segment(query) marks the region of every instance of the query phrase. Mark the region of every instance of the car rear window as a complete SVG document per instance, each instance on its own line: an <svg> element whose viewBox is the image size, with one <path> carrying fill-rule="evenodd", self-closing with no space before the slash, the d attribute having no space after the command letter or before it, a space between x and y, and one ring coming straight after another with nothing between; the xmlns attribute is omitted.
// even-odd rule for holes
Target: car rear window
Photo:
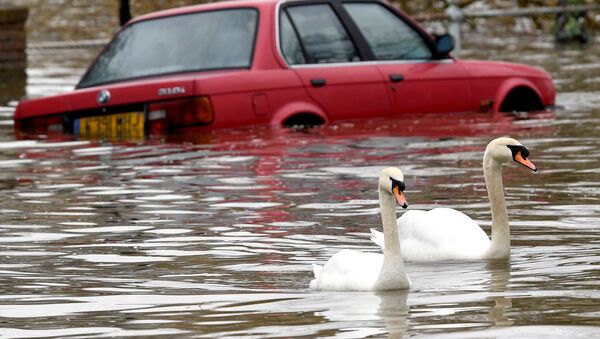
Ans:
<svg viewBox="0 0 600 339"><path fill-rule="evenodd" d="M79 83L78 88L88 87L131 79L179 72L250 67L258 18L257 10L248 8L221 10L195 13L142 21L124 28L113 40L92 65Z"/></svg>

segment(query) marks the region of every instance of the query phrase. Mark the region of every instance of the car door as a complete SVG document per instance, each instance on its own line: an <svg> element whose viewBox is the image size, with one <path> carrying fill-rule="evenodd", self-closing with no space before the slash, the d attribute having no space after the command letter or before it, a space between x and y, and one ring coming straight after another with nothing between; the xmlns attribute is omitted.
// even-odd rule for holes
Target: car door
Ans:
<svg viewBox="0 0 600 339"><path fill-rule="evenodd" d="M418 31L414 24L386 6L377 2L370 2L348 1L343 6L363 36L371 50L377 67L381 72L392 99L392 111L394 115L417 113L472 111L480 108L474 103L467 73L461 65L450 58L438 60L434 58L432 43L428 42L424 34Z"/></svg>
<svg viewBox="0 0 600 339"><path fill-rule="evenodd" d="M330 2L311 2L300 4L287 4L280 12L280 47L282 55L290 67L299 77L308 93L326 112L331 120L352 119L373 116L384 116L390 114L390 99L381 74L373 64L364 62L364 57L356 46Z"/></svg>

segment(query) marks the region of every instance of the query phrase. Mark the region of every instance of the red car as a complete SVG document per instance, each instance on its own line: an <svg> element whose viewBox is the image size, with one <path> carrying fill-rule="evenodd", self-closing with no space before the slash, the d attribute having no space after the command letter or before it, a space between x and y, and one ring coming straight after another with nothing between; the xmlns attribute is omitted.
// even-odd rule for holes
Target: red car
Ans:
<svg viewBox="0 0 600 339"><path fill-rule="evenodd" d="M498 112L541 110L555 102L555 91L551 78L544 70L523 65L500 62L457 60L450 56L454 40L448 35L435 36L428 33L409 17L384 1L372 0L252 0L220 2L168 10L137 17L126 24L94 61L72 92L50 97L21 101L14 114L15 127L20 130L71 132L84 137L134 137L146 134L158 134L175 129L193 127L212 129L258 124L293 125L312 125L341 120L445 112L486 111Z"/></svg>

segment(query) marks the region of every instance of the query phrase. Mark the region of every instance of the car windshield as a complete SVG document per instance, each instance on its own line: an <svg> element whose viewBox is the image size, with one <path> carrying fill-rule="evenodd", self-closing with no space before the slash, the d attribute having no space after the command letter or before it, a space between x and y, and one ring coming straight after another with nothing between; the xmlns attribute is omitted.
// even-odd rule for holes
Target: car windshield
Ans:
<svg viewBox="0 0 600 339"><path fill-rule="evenodd" d="M234 68L250 68L258 14L255 9L231 9L188 14L143 21L130 25L122 30L91 66L80 82L77 88L82 88L136 78L180 72Z"/></svg>

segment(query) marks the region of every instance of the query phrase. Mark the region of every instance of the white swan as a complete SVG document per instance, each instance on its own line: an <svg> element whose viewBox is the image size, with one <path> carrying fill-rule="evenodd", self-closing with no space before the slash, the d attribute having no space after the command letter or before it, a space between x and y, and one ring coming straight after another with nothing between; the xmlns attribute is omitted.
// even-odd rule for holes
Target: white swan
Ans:
<svg viewBox="0 0 600 339"><path fill-rule="evenodd" d="M403 256L406 261L414 261L497 259L508 258L510 254L510 233L502 177L502 163L513 160L534 171L538 171L532 162L527 159L529 152L521 143L514 139L503 137L491 141L486 148L483 159L483 169L492 215L491 241L478 224L462 212L449 208L435 208L429 211L413 210L404 213L397 221L398 231L401 242ZM384 249L384 237L380 232L371 229L371 240Z"/></svg>
<svg viewBox="0 0 600 339"><path fill-rule="evenodd" d="M398 202L403 208L407 207L404 191L404 178L402 172L396 168L387 168L382 171L378 181L379 199L383 229L382 239L385 244L384 255L377 253L363 253L358 251L345 249L333 255L324 266L313 265L314 278L310 283L311 289L340 291L347 290L368 291L402 289L409 289L410 282L403 263L398 232L395 221L396 220L395 203Z"/></svg>

